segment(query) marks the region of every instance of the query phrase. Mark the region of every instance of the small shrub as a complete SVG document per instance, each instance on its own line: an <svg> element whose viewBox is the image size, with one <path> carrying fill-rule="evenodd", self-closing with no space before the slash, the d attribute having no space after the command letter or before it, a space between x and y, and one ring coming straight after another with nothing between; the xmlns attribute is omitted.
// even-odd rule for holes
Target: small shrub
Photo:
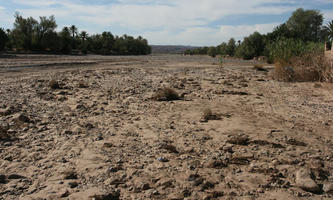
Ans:
<svg viewBox="0 0 333 200"><path fill-rule="evenodd" d="M221 119L221 115L214 114L211 109L208 108L203 111L202 120L203 122L207 122L209 120L217 120Z"/></svg>
<svg viewBox="0 0 333 200"><path fill-rule="evenodd" d="M312 53L308 53L301 56L294 57L290 59L288 63L284 62L277 62L275 65L275 69L274 76L277 80L286 81L320 81L333 82L333 68L331 64L327 60L324 55L316 52Z"/></svg>
<svg viewBox="0 0 333 200"><path fill-rule="evenodd" d="M80 80L82 81L79 81L78 86L80 88L88 88L88 84L84 81Z"/></svg>
<svg viewBox="0 0 333 200"><path fill-rule="evenodd" d="M174 89L168 88L164 88L160 90L155 94L153 99L155 99L157 101L168 101L179 100L180 98L178 94Z"/></svg>
<svg viewBox="0 0 333 200"><path fill-rule="evenodd" d="M203 117L202 115L203 120L207 121L211 119L213 115L212 111L210 111L212 110L208 108L204 110L203 113Z"/></svg>
<svg viewBox="0 0 333 200"><path fill-rule="evenodd" d="M52 89L60 89L60 83L59 85L58 81L54 80L51 80L49 83L49 87Z"/></svg>

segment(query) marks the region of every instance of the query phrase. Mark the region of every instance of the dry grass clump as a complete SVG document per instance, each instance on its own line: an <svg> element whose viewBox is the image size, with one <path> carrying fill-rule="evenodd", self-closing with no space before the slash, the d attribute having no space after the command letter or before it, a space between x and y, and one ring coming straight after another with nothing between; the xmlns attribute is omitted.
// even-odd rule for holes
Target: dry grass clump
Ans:
<svg viewBox="0 0 333 200"><path fill-rule="evenodd" d="M211 119L213 116L212 110L208 108L204 110L203 113L203 117L202 115L203 120L207 121Z"/></svg>
<svg viewBox="0 0 333 200"><path fill-rule="evenodd" d="M88 82L86 82L82 80L81 79L78 83L78 87L81 88L88 88L89 87L87 83Z"/></svg>
<svg viewBox="0 0 333 200"><path fill-rule="evenodd" d="M253 69L257 70L258 71L263 71L267 72L268 70L264 68L263 64L254 64Z"/></svg>
<svg viewBox="0 0 333 200"><path fill-rule="evenodd" d="M56 89L60 89L60 85L58 81L54 80L52 80L49 82L49 86L50 88L55 90Z"/></svg>
<svg viewBox="0 0 333 200"><path fill-rule="evenodd" d="M211 109L207 108L203 110L202 119L203 122L207 122L209 120L218 120L222 118L220 116L222 115L214 114Z"/></svg>
<svg viewBox="0 0 333 200"><path fill-rule="evenodd" d="M162 89L158 91L157 91L153 98L154 100L159 101L168 101L179 100L180 98L177 92L173 89L167 87Z"/></svg>
<svg viewBox="0 0 333 200"><path fill-rule="evenodd" d="M291 58L289 62L276 62L275 67L274 78L281 81L285 81L292 82L296 81L301 82L307 82L320 81L333 82L333 70L332 63L326 59L324 55L320 54L305 54L305 55L298 57Z"/></svg>

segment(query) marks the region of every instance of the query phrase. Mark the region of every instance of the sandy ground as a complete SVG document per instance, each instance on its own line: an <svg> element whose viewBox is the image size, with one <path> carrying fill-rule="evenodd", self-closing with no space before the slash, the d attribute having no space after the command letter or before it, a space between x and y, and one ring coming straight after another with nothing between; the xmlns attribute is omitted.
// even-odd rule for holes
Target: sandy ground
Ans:
<svg viewBox="0 0 333 200"><path fill-rule="evenodd" d="M251 63L238 63L230 62L222 69L216 64L216 60L207 57L159 56L117 57L97 56L20 56L13 58L1 58L0 66L0 199L175 199L315 199L333 199L333 137L332 133L333 91L332 83L287 83L274 81L269 76L274 67L266 66L267 72L254 70ZM155 92L164 87L174 88L180 95L182 100L160 102L153 99ZM203 111L210 108L214 117L203 121ZM49 87L52 80L60 84Z"/></svg>

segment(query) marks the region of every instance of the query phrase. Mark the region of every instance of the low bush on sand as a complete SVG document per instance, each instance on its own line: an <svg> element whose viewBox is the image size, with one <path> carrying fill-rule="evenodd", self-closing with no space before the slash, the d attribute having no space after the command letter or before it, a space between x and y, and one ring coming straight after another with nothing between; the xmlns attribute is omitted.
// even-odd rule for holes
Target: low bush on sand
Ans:
<svg viewBox="0 0 333 200"><path fill-rule="evenodd" d="M289 60L289 62L275 62L275 69L274 76L277 80L284 81L310 82L314 81L331 82L333 81L333 70L332 63L327 60L323 54L312 52L314 53L308 53L301 56L294 57Z"/></svg>
<svg viewBox="0 0 333 200"><path fill-rule="evenodd" d="M56 89L60 89L60 85L58 81L54 80L52 80L49 82L49 86L50 88L55 90Z"/></svg>
<svg viewBox="0 0 333 200"><path fill-rule="evenodd" d="M153 98L154 100L159 101L168 101L179 100L180 98L177 92L173 89L167 87L162 89L161 89L158 91L156 93Z"/></svg>
<svg viewBox="0 0 333 200"><path fill-rule="evenodd" d="M314 42L307 43L297 40L289 38L290 39L283 39L283 38L270 45L270 57L274 60L275 66L275 70L273 75L275 79L282 81L297 81L301 82L316 81L322 81L333 82L333 75L332 64L325 58L324 49L324 45L320 43L312 43Z"/></svg>

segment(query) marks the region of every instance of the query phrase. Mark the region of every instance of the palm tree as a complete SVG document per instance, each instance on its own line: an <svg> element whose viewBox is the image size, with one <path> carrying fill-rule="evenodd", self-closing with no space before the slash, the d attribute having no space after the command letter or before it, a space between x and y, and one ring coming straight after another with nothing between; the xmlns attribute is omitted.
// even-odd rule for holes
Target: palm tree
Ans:
<svg viewBox="0 0 333 200"><path fill-rule="evenodd" d="M77 27L74 25L73 24L70 28L70 30L72 34L72 38L76 37L74 36L77 35L77 31L78 31Z"/></svg>
<svg viewBox="0 0 333 200"><path fill-rule="evenodd" d="M333 51L333 19L332 21L327 24L327 25L323 27L327 37L327 39L332 41L332 44L331 51Z"/></svg>
<svg viewBox="0 0 333 200"><path fill-rule="evenodd" d="M88 36L86 31L81 31L80 36L84 44L85 39L86 41L87 36Z"/></svg>

